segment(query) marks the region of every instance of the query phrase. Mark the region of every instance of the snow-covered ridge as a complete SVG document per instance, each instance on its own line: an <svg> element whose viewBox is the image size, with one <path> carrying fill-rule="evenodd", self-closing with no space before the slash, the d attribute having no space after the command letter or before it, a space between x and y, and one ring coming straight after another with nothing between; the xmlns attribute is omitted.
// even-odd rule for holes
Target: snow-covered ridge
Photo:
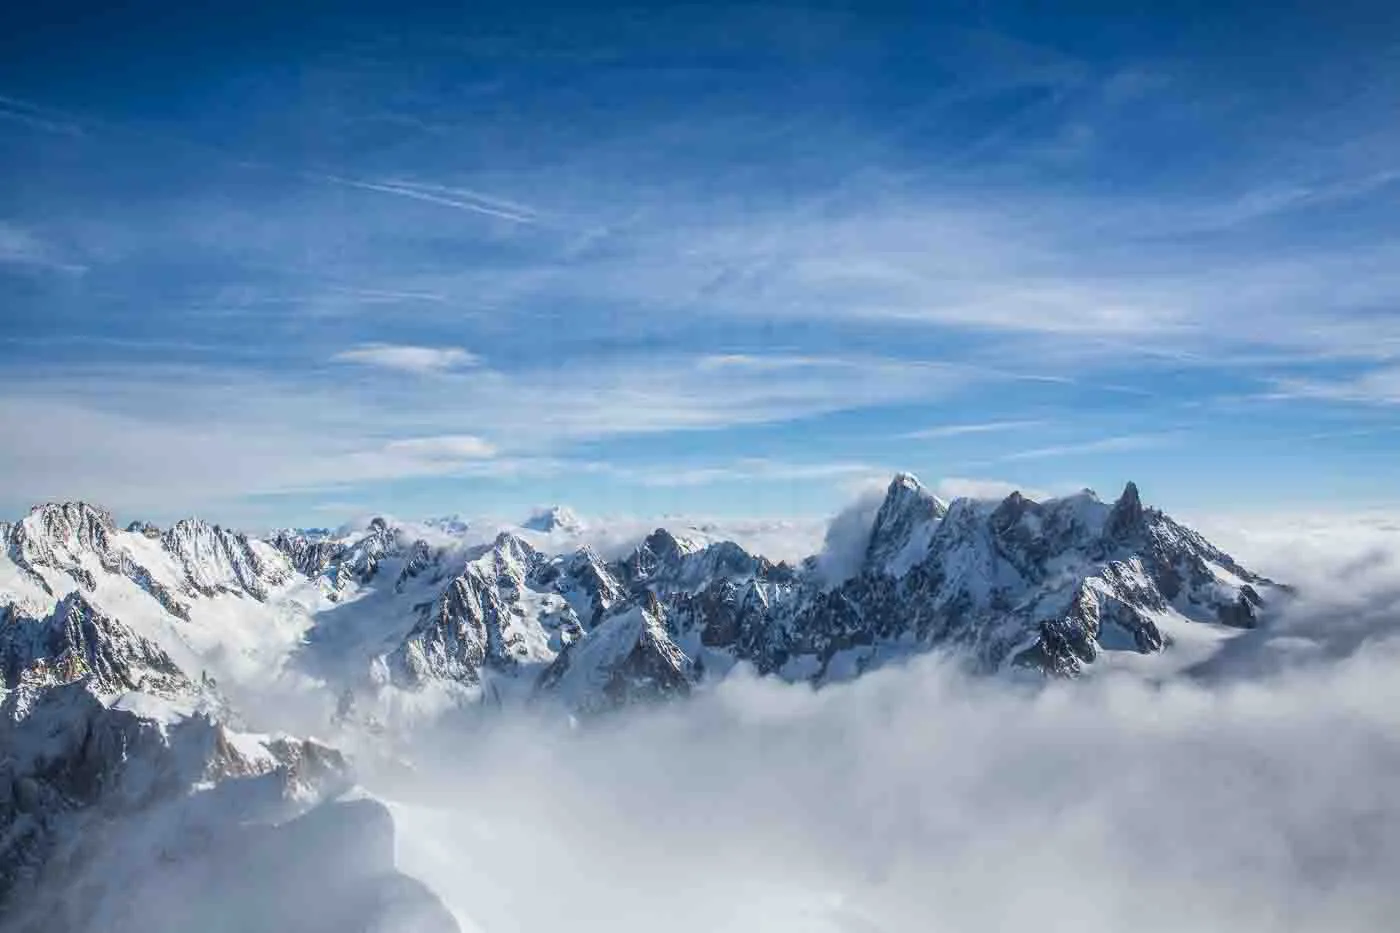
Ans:
<svg viewBox="0 0 1400 933"><path fill-rule="evenodd" d="M1251 626L1274 588L1191 531L1143 504L1133 483L1112 503L1089 492L1039 502L1014 493L1000 502L966 499L944 503L906 472L894 477L873 520L862 564L850 580L825 586L812 558L799 565L775 563L734 543L656 529L618 559L608 561L587 546L548 551L568 539L522 528L475 545L468 534L429 541L418 528L378 517L359 529L278 532L265 541L191 519L162 532L147 526L119 532L103 510L77 503L42 506L6 531L10 578L22 584L0 592L31 617L67 590L80 589L101 604L99 577L119 577L146 593L168 624L148 628L155 636L186 621L200 601L232 596L277 608L290 603L302 611L303 647L287 644L278 663L313 670L334 691L377 709L394 691L437 691L456 703L506 695L526 697L550 691L544 672L575 643L582 658L588 641L612 616L652 603L693 679L714 675L740 661L788 679L841 678L912 652L947 646L981 669L1017 667L1073 676L1107 655L1157 653L1171 646L1182 624L1197 623L1214 632ZM540 513L554 530L573 515L559 507Z"/></svg>
<svg viewBox="0 0 1400 933"><path fill-rule="evenodd" d="M852 576L833 584L815 556L798 563L776 562L714 534L656 528L609 557L582 543L561 509L549 510L549 529L517 527L480 540L484 522L400 523L382 517L339 530L286 530L261 539L192 518L163 529L139 522L119 530L106 510L82 503L44 504L0 532L0 740L36 750L0 777L0 883L56 877L47 856L100 806L117 815L192 799L241 780L263 780L284 819L329 796L344 782L345 762L326 746L284 734L249 732L239 707L315 709L310 732L392 740L395 732L450 709L481 713L521 704L588 714L685 695L743 664L769 676L822 685L925 651L944 650L974 669L1073 677L1104 667L1182 668L1255 624L1287 593L1142 500L1133 483L1110 503L1087 491L1063 498L941 501L908 473L890 482ZM63 871L94 871L106 856L98 848ZM35 812L67 800L61 820L35 822ZM152 785L131 783L151 774L166 775Z"/></svg>
<svg viewBox="0 0 1400 933"><path fill-rule="evenodd" d="M1112 503L1088 492L1038 502L1015 493L1000 501L962 499L944 504L909 474L896 475L873 522L863 564L852 578L832 589L810 559L798 566L772 562L735 544L657 528L617 560L608 561L587 546L550 554L547 540L508 531L477 547L431 547L415 541L416 557L399 543L399 584L398 621L382 626L383 649L364 653L369 676L343 687L374 709L396 690L440 692L456 702L554 696L577 708L605 708L606 700L558 690L560 669L614 652L592 651L589 643L623 631L608 620L641 607L658 620L667 640L660 653L678 652L687 683L700 682L743 662L780 677L821 682L850 676L909 653L945 647L980 669L1018 668L1073 677L1106 657L1162 655L1179 642L1222 641L1253 624L1271 597L1283 592L1159 511L1145 507L1133 483ZM574 674L572 681L603 683L607 678ZM286 540L280 545L294 555L304 544Z"/></svg>
<svg viewBox="0 0 1400 933"><path fill-rule="evenodd" d="M294 591L307 582L272 544L191 518L163 531L140 523L119 531L107 511L80 502L36 506L23 520L0 526L0 806L0 927L21 931L148 930L170 918L152 912L163 899L133 897L134 889L157 893L173 862L196 864L250 832L279 833L328 805L350 780L346 760L328 745L279 732L253 733L208 671L235 673L277 660L267 649L287 642L280 620L295 608ZM365 839L377 861L373 885L394 884L392 839ZM435 898L415 889L409 901L432 914ZM192 928L207 928L215 918L191 915ZM448 921L424 929L456 930Z"/></svg>

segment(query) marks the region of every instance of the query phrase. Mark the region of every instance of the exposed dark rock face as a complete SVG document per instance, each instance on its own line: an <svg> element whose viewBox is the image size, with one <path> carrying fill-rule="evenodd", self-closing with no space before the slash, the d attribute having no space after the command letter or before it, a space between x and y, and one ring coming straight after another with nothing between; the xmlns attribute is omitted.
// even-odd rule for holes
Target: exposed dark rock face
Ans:
<svg viewBox="0 0 1400 933"><path fill-rule="evenodd" d="M197 519L179 521L161 536L162 546L185 565L187 588L200 595L211 596L220 593L245 594L261 601L268 597L269 588L285 582L286 574L282 569L269 565L255 549L247 536Z"/></svg>
<svg viewBox="0 0 1400 933"><path fill-rule="evenodd" d="M62 599L48 617L32 620L16 613L12 606L0 608L0 675L9 694L5 703L11 707L26 702L46 687L87 679L94 692L110 696L134 690L168 698L194 694L196 687L162 649L96 608L78 591Z"/></svg>
<svg viewBox="0 0 1400 933"><path fill-rule="evenodd" d="M658 700L686 694L690 687L689 659L668 637L660 604L654 598L647 603L610 617L584 640L567 647L542 674L538 686L541 691L558 693L569 705L583 712L600 712L633 703Z"/></svg>
<svg viewBox="0 0 1400 933"><path fill-rule="evenodd" d="M628 598L627 592L607 564L591 547L584 547L573 554L544 563L533 572L532 582L540 587L556 590L567 599L579 617L591 627Z"/></svg>
<svg viewBox="0 0 1400 933"><path fill-rule="evenodd" d="M7 556L27 579L51 596L59 594L63 576L90 593L97 587L96 572L126 578L150 594L169 613L188 622L188 598L228 593L266 599L271 589L287 581L289 569L266 561L248 537L193 519L183 521L161 534L152 525L141 525L136 533L158 544L183 572L177 586L163 583L127 550L113 544L118 533L110 513L84 503L66 502L38 506L22 521L4 528L4 545Z"/></svg>
<svg viewBox="0 0 1400 933"><path fill-rule="evenodd" d="M1134 483L1109 507L1088 492L1042 503L1014 493L998 504L960 500L946 507L905 473L895 478L875 519L864 566L855 577L829 590L812 574L781 574L718 545L686 553L671 535L654 534L618 566L617 576L634 591L654 592L668 609L672 633L681 644L725 651L763 671L826 678L836 657L851 652L858 667L885 649L951 646L961 648L975 667L1030 666L1055 675L1073 676L1106 649L1156 652L1166 644L1156 620L1170 612L1194 621L1249 625L1263 602L1258 588L1271 586L1190 531L1142 504Z"/></svg>
<svg viewBox="0 0 1400 933"><path fill-rule="evenodd" d="M302 575L322 583L329 598L336 600L353 584L364 586L377 582L377 576L387 560L401 566L394 586L401 593L409 581L435 566L440 553L424 540L412 537L382 517L373 518L359 537L349 541L330 538L320 531L302 532L285 530L275 533L269 542Z"/></svg>
<svg viewBox="0 0 1400 933"><path fill-rule="evenodd" d="M928 537L947 511L947 505L922 487L910 473L900 473L892 481L873 524L865 558L867 567L881 569L896 575L904 569L901 565L917 559L928 544Z"/></svg>
<svg viewBox="0 0 1400 933"><path fill-rule="evenodd" d="M304 576L315 579L328 570L344 553L345 547L340 543L326 538L312 537L289 531L279 531L271 538L270 543L287 557L293 567Z"/></svg>
<svg viewBox="0 0 1400 933"><path fill-rule="evenodd" d="M799 570L752 555L730 541L700 545L658 528L621 560L608 564L588 550L548 560L522 542L494 546L489 566L478 560L452 582L390 661L398 683L417 686L438 679L479 685L483 671L549 665L537 688L548 693L569 678L590 684L599 697L585 704L607 705L612 694L646 692L607 688L611 674L578 675L591 643L608 638L612 618L654 605L650 624L634 632L644 645L627 669L639 680L672 685L659 694L672 694L677 670L693 679L743 660L761 672L818 682L853 676L882 660L937 647L954 648L974 669L1033 668L1055 676L1075 676L1107 651L1157 652L1168 643L1159 624L1164 618L1252 626L1273 584L1252 574L1193 532L1143 504L1133 483L1112 504L1102 503L1091 491L1038 503L1015 492L998 503L960 499L946 506L906 473L894 478L873 523L863 565L853 577L834 587L825 582L812 561ZM557 658L510 646L529 642L548 638ZM623 656L600 651L611 671ZM665 643L647 636L655 624L664 628Z"/></svg>
<svg viewBox="0 0 1400 933"><path fill-rule="evenodd" d="M552 635L560 647L582 635L582 625L568 601L556 592L543 592L536 582L546 563L545 557L518 536L503 532L492 545L474 554L386 661L395 684L418 687L432 680L480 685L484 667L504 672L541 657Z"/></svg>

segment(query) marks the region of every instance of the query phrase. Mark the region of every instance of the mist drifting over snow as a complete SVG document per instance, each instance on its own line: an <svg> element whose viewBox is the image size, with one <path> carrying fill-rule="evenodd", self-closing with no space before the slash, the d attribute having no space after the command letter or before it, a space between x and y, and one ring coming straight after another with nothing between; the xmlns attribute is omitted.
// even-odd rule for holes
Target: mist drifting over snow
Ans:
<svg viewBox="0 0 1400 933"><path fill-rule="evenodd" d="M1115 673L1071 683L1021 683L966 677L948 660L932 655L818 691L740 673L687 701L572 726L521 715L418 747L414 777L366 777L396 813L400 867L439 893L467 930L895 931L1372 930L1388 928L1400 905L1400 810L1393 793L1400 766L1400 640L1392 636L1400 574L1396 540L1371 535L1356 552L1293 550L1311 565L1270 569L1305 583L1297 603L1268 630L1245 634L1197 674L1157 684Z"/></svg>
<svg viewBox="0 0 1400 933"><path fill-rule="evenodd" d="M885 489L880 485L871 484L858 492L848 505L832 517L824 536L821 551L818 556L818 565L825 579L832 585L850 578L858 571L867 551L875 518L885 497Z"/></svg>
<svg viewBox="0 0 1400 933"><path fill-rule="evenodd" d="M815 694L769 681L735 680L694 704L569 735L509 724L492 731L464 758L436 772L446 783L417 798L426 810L401 814L403 869L424 879L481 930L545 930L571 921L585 929L776 930L1237 930L1381 929L1399 904L1392 883L1400 864L1400 818L1391 791L1400 756L1394 668L1400 657L1392 647L1326 669L1218 689L1112 680L1023 693L1002 685L969 683L932 660Z"/></svg>

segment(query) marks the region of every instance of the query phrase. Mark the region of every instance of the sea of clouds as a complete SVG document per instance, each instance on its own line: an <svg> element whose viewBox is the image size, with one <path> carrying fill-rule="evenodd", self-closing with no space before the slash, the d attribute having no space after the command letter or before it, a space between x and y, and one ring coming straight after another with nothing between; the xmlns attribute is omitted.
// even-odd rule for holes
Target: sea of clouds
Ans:
<svg viewBox="0 0 1400 933"><path fill-rule="evenodd" d="M819 690L740 672L686 700L581 722L539 708L472 718L395 740L393 759L367 752L385 736L347 737L359 760L360 795L387 806L388 822L369 811L333 811L314 833L296 832L296 875L279 860L250 890L246 869L200 868L198 888L179 881L194 869L159 868L148 916L208 916L207 929L238 930L245 907L301 933L342 933L347 892L376 890L343 867L363 863L375 846L346 844L337 813L356 813L368 840L390 831L396 868L437 896L464 932L533 933L537 931L882 933L1278 931L1393 930L1400 907L1400 552L1400 529L1383 519L1304 522L1198 523L1246 564L1298 588L1293 603L1195 669L1155 683L1125 670L1045 683L971 677L936 653ZM829 526L821 559L834 575L862 546L874 500L861 496ZM378 933L439 933L441 918L423 921L421 898L415 912L386 906L361 928Z"/></svg>
<svg viewBox="0 0 1400 933"><path fill-rule="evenodd" d="M740 674L686 702L579 725L520 715L420 747L414 777L369 781L395 812L400 866L438 892L466 930L748 931L1351 931L1391 929L1400 911L1400 637L1400 535L1386 525L1357 530L1284 527L1235 534L1241 559L1299 587L1299 598L1265 629L1237 639L1216 660L1167 683L1150 683L1126 673L1039 685L970 678L936 654L819 691ZM859 538L857 520L833 530L833 539Z"/></svg>

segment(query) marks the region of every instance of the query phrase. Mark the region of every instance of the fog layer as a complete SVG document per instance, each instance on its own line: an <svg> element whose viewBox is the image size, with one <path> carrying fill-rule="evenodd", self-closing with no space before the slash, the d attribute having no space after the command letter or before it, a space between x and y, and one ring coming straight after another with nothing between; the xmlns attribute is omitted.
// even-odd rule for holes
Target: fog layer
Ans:
<svg viewBox="0 0 1400 933"><path fill-rule="evenodd" d="M687 702L572 727L521 717L453 739L439 737L421 751L419 778L380 784L398 816L401 866L440 893L466 928L492 932L545 930L993 931L1374 930L1390 928L1400 908L1400 829L1400 641L1389 636L1395 562L1387 550L1379 558L1333 553L1352 576L1302 574L1310 587L1273 630L1248 634L1231 645L1231 663L1159 686L1119 674L1039 687L966 677L935 655L819 691L740 674Z"/></svg>

